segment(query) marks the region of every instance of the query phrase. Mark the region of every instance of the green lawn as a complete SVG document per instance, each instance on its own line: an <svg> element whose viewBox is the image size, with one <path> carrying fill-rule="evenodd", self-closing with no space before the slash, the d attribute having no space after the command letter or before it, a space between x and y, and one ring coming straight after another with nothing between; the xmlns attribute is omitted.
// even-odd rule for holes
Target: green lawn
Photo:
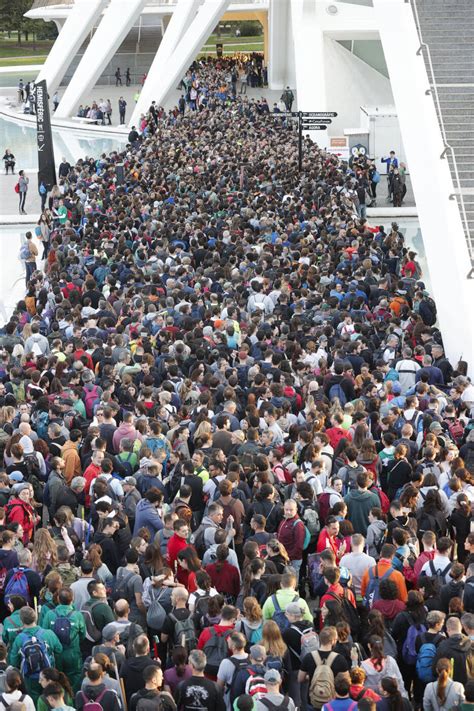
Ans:
<svg viewBox="0 0 474 711"><path fill-rule="evenodd" d="M261 36L242 37L228 36L219 38L214 34L208 38L199 55L199 56L215 54L216 50L216 43L223 43L223 50L224 54L231 54L235 52L263 51L264 45L263 35Z"/></svg>
<svg viewBox="0 0 474 711"><path fill-rule="evenodd" d="M18 44L16 38L12 36L11 40L5 37L0 38L0 58L27 58L39 55L47 55L53 44L53 40L38 40L34 45L32 41L26 42L23 41L21 45Z"/></svg>
<svg viewBox="0 0 474 711"><path fill-rule="evenodd" d="M19 66L30 64L43 64L46 60L46 55L38 56L40 55L33 55L26 57L0 58L0 67Z"/></svg>

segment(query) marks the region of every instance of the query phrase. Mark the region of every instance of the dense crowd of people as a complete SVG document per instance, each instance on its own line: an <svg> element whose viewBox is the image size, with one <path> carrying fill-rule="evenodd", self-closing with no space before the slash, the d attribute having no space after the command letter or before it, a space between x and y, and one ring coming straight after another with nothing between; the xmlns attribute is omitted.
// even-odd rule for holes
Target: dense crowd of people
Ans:
<svg viewBox="0 0 474 711"><path fill-rule="evenodd" d="M207 104L182 116L153 106L125 151L63 165L58 185L49 193L35 233L44 247L41 264L31 234L26 235L27 290L1 332L0 433L0 582L3 629L0 647L0 709L239 711L328 711L474 708L474 535L471 531L471 507L474 500L474 391L463 363L451 363L444 352L435 309L416 258L395 222L388 231L361 218L356 189L369 170L364 158L347 165L306 138L302 172L298 170L298 135L283 117L259 110L258 102L218 92L233 66L231 59L195 63L188 73L195 86L206 88Z"/></svg>

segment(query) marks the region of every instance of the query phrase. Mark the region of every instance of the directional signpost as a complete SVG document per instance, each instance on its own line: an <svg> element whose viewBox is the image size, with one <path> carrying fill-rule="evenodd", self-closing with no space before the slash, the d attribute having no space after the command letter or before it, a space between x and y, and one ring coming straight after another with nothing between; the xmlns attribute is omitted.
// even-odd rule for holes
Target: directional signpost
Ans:
<svg viewBox="0 0 474 711"><path fill-rule="evenodd" d="M337 112L292 112L292 116L298 118L299 140L299 170L302 171L302 155L303 143L302 138L303 130L308 131L320 131L327 130L327 126L332 123L332 118L337 117Z"/></svg>

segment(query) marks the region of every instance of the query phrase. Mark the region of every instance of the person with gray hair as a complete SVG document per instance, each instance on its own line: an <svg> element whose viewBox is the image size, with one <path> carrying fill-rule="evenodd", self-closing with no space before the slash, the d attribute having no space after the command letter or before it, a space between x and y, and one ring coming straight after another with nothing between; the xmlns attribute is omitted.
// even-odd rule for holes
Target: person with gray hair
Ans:
<svg viewBox="0 0 474 711"><path fill-rule="evenodd" d="M401 394L405 395L406 392L415 386L416 382L416 374L422 367L413 358L412 349L407 346L402 349L402 357L395 363L395 369L399 375L399 381L401 388Z"/></svg>
<svg viewBox="0 0 474 711"><path fill-rule="evenodd" d="M204 677L204 672L207 662L205 653L200 650L196 649L190 652L188 661L192 669L192 676L179 684L175 698L177 706L180 711L225 711L225 707L222 690L218 688L214 682Z"/></svg>
<svg viewBox="0 0 474 711"><path fill-rule="evenodd" d="M18 589L18 583L15 579L15 574L20 572L26 576L28 590L27 599L28 604L33 604L35 597L39 600L39 594L42 587L42 576L31 568L32 562L32 556L31 551L27 548L17 551L19 565L15 568L13 568L7 572L4 588L5 602L7 603L11 596L21 594Z"/></svg>

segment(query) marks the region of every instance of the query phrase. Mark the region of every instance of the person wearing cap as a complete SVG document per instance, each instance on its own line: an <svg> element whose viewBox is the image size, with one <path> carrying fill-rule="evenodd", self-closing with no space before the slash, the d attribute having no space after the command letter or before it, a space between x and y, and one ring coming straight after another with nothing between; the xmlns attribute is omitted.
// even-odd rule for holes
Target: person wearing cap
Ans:
<svg viewBox="0 0 474 711"><path fill-rule="evenodd" d="M262 645L257 644L250 646L248 665L238 671L232 683L232 693L234 698L238 698L240 695L245 693L247 680L252 676L264 677L267 670L265 666L266 654L265 648Z"/></svg>
<svg viewBox="0 0 474 711"><path fill-rule="evenodd" d="M47 610L42 622L42 628L54 631L55 622L58 618L63 617L67 618L70 623L70 644L67 646L63 640L63 650L58 663L58 669L64 672L69 679L74 692L76 692L80 686L82 675L81 641L85 638L86 630L84 618L81 612L76 610L74 604L74 595L71 589L64 587L59 590L58 595L58 604L55 608Z"/></svg>
<svg viewBox="0 0 474 711"><path fill-rule="evenodd" d="M124 496L122 502L123 511L125 512L129 520L130 531L131 529L133 531L136 512L136 507L142 496L136 487L137 481L135 477L131 476L128 476L123 479L122 485Z"/></svg>
<svg viewBox="0 0 474 711"><path fill-rule="evenodd" d="M17 523L21 525L23 532L23 544L27 545L32 538L35 527L39 522L40 518L35 512L31 503L33 498L32 493L32 489L30 485L26 483L21 483L16 490L15 494L6 506L7 519L9 523Z"/></svg>
<svg viewBox="0 0 474 711"><path fill-rule="evenodd" d="M258 699L255 703L255 711L268 711L269 708L266 703L267 701L274 705L282 711L295 711L296 707L292 698L288 695L284 695L280 693L280 689L282 682L282 678L280 672L275 669L270 669L264 673L264 679L267 689L267 694L262 698Z"/></svg>

